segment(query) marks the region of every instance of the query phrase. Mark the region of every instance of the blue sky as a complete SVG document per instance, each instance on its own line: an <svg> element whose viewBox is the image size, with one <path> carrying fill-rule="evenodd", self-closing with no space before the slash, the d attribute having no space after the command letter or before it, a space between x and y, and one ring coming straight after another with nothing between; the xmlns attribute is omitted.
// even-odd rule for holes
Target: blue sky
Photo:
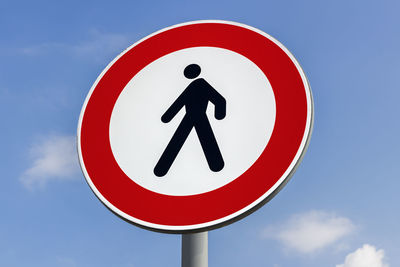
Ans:
<svg viewBox="0 0 400 267"><path fill-rule="evenodd" d="M245 219L209 233L209 266L260 266L267 267L301 266L366 267L400 266L400 216L398 211L400 180L399 154L400 148L399 100L400 46L400 4L394 1L103 1L8 1L0 0L0 116L2 124L0 163L1 177L0 266L59 266L63 267L90 266L180 266L180 236L155 233L134 227L111 214L93 195L79 170L73 145L79 113L85 97L96 78L109 62L124 49L146 35L172 24L201 19L222 19L240 22L259 28L281 41L299 60L311 84L315 105L315 124L310 146L302 163L291 181L272 201Z"/></svg>

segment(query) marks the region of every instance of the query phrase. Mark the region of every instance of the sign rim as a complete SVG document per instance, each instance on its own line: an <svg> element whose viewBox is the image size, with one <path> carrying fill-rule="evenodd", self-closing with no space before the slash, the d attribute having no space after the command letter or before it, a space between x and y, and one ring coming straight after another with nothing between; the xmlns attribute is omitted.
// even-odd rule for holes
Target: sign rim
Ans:
<svg viewBox="0 0 400 267"><path fill-rule="evenodd" d="M214 229L227 225L243 218L250 214L265 204L275 196L287 183L291 178L302 160L308 147L312 132L314 120L314 109L311 88L303 70L298 62L288 49L272 36L258 29L248 25L236 22L221 20L197 20L176 24L159 30L141 39L130 46L122 52L110 62L97 78L93 84L86 97L80 113L77 131L77 147L80 166L86 181L93 192L103 205L119 217L126 221L142 228L159 232L176 233L180 233L197 232ZM183 26L203 23L215 23L232 25L244 28L260 34L268 39L278 46L290 59L295 66L301 78L305 91L307 103L307 115L305 128L301 142L291 162L281 177L277 180L273 186L257 199L245 207L224 217L203 223L187 225L165 225L153 223L141 220L123 212L108 201L98 190L92 181L86 169L83 159L81 148L81 131L83 118L88 103L93 93L99 82L111 67L124 55L133 48L144 41L160 33Z"/></svg>

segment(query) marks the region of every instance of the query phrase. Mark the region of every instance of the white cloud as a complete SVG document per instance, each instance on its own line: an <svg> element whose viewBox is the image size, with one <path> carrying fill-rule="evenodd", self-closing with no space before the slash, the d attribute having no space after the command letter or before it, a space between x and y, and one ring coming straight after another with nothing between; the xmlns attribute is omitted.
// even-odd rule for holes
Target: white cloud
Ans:
<svg viewBox="0 0 400 267"><path fill-rule="evenodd" d="M69 46L65 44L53 42L48 42L50 43L43 43L26 47L21 48L20 51L23 54L31 56L40 55L44 53L56 50L64 50L69 49Z"/></svg>
<svg viewBox="0 0 400 267"><path fill-rule="evenodd" d="M365 243L362 247L351 253L346 256L344 264L336 265L336 267L388 267L390 266L384 263L384 249L377 250L375 247Z"/></svg>
<svg viewBox="0 0 400 267"><path fill-rule="evenodd" d="M20 52L26 55L33 56L51 53L65 53L82 58L96 60L102 60L111 56L115 56L123 50L127 48L131 43L127 35L115 33L104 33L97 30L94 30L89 33L89 38L86 40L76 44L72 44L57 42L51 42L34 45L22 48Z"/></svg>
<svg viewBox="0 0 400 267"><path fill-rule="evenodd" d="M90 40L71 47L74 52L80 55L92 54L99 53L109 53L117 51L117 52L121 52L120 50L127 48L129 44L129 39L126 35L120 34L106 33L102 33L98 31L93 31L91 34L92 38Z"/></svg>
<svg viewBox="0 0 400 267"><path fill-rule="evenodd" d="M266 238L270 238L275 239L282 243L285 247L305 254L309 254L333 244L353 231L355 227L351 221L347 218L338 216L334 214L323 211L310 211L308 212L294 215L285 222L278 225L269 226L263 231L262 236Z"/></svg>
<svg viewBox="0 0 400 267"><path fill-rule="evenodd" d="M60 267L76 267L78 266L75 260L71 258L63 257L59 257L57 260L57 266Z"/></svg>
<svg viewBox="0 0 400 267"><path fill-rule="evenodd" d="M25 187L32 190L39 188L44 188L49 181L54 180L68 180L75 179L76 175L79 171L79 167L76 150L75 140L75 136L51 136L34 145L30 149L30 155L32 159L31 167L24 172L20 178L20 180Z"/></svg>

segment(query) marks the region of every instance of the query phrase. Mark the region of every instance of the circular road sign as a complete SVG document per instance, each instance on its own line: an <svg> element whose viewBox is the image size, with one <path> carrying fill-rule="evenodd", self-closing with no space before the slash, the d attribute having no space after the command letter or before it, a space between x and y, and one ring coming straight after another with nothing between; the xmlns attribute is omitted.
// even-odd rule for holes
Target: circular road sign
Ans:
<svg viewBox="0 0 400 267"><path fill-rule="evenodd" d="M267 202L286 184L304 155L311 134L313 119L313 107L311 91L304 72L292 54L278 41L264 32L244 24L222 21L195 21L169 27L152 34L132 45L112 61L99 76L92 87L85 101L80 115L78 129L78 148L80 163L85 177L90 187L103 204L117 215L129 222L151 230L178 233L202 231L220 227L246 216Z"/></svg>

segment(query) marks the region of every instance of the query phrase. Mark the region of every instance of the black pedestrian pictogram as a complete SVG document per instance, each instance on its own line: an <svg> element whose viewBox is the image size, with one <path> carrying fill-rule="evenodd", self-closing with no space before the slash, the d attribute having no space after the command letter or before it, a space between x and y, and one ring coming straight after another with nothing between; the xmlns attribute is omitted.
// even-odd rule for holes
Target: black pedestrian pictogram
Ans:
<svg viewBox="0 0 400 267"><path fill-rule="evenodd" d="M173 103L161 117L162 122L166 123L170 122L181 109L185 107L186 113L159 160L154 169L154 175L161 177L166 175L191 131L193 127L195 129L208 164L210 169L215 172L222 170L224 166L224 161L220 150L208 119L206 112L209 100L215 107L214 115L216 119L221 120L226 116L226 99L216 91L207 81L202 78L198 78L190 83L182 93ZM199 65L195 64L190 64L184 70L184 76L189 79L195 79L200 75L201 69Z"/></svg>

